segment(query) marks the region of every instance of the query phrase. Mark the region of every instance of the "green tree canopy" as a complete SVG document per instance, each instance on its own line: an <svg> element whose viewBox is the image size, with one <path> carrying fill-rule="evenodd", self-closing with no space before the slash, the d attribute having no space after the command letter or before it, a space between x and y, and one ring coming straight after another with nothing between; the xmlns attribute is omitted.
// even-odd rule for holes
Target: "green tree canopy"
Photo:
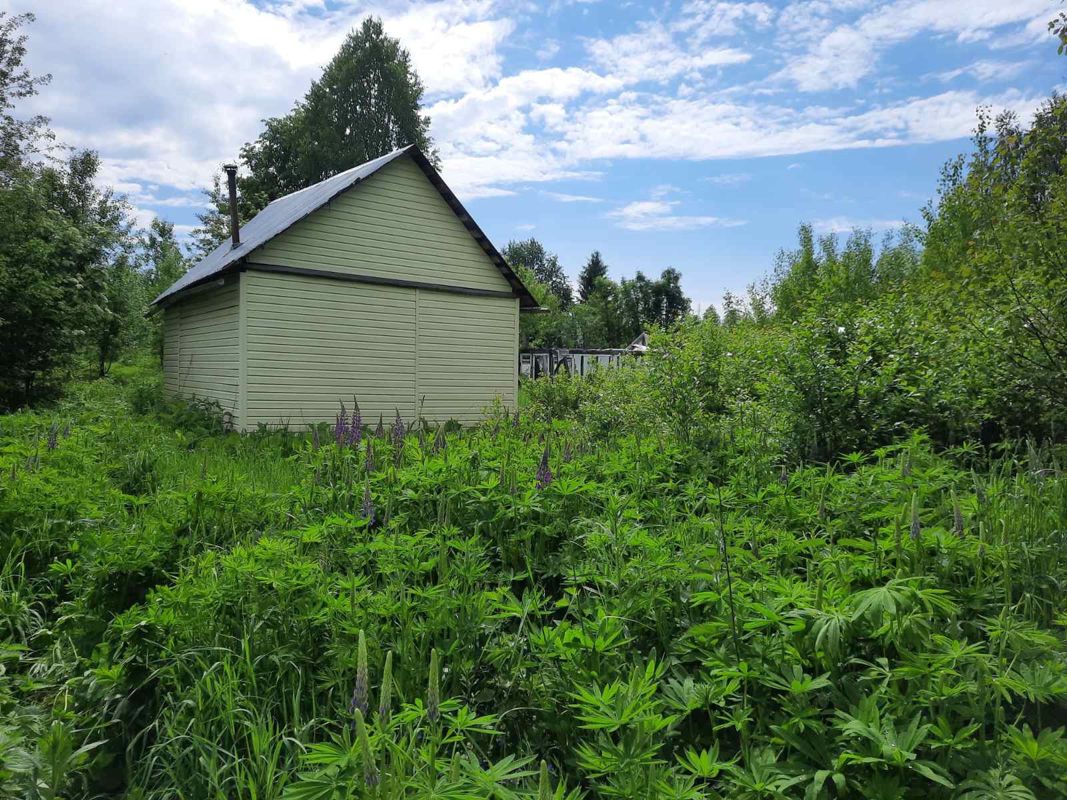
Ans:
<svg viewBox="0 0 1067 800"><path fill-rule="evenodd" d="M175 234L174 225L155 216L147 229L141 233L139 267L144 275L153 298L165 290L182 276L187 269L188 264L182 253Z"/></svg>
<svg viewBox="0 0 1067 800"><path fill-rule="evenodd" d="M973 342L995 350L1004 358L988 365L986 379L1012 386L1020 397L1030 395L1042 407L1067 418L1067 210L1067 96L1054 95L1037 112L1030 127L1023 126L1012 112L994 118L982 111L971 156L950 162L944 169L937 202L925 210L928 226L922 262L925 280L932 285L929 296L944 317L956 320Z"/></svg>
<svg viewBox="0 0 1067 800"><path fill-rule="evenodd" d="M561 309L567 311L573 304L574 300L570 283L556 255L547 251L541 242L532 237L526 240L509 242L504 249L502 254L507 262L514 267L520 266L530 271L538 282L545 285L558 301Z"/></svg>
<svg viewBox="0 0 1067 800"><path fill-rule="evenodd" d="M34 19L28 14L13 16L0 12L0 271L0 409L17 407L55 395L79 353L90 353L102 373L140 328L144 302L141 277L132 263L130 207L124 198L98 186L99 157L91 151L75 152L64 160L55 157L41 145L53 137L43 116L21 119L15 115L16 101L30 97L47 83L47 77L34 77L24 65L27 38L21 27Z"/></svg>
<svg viewBox="0 0 1067 800"><path fill-rule="evenodd" d="M120 288L130 280L127 246L129 231L129 209L125 200L95 186L99 163L96 153L82 151L65 162L29 162L6 171L4 188L0 191L0 217L6 220L0 231L0 407L18 407L54 393L77 352L84 347L93 347L106 366L120 347L122 321L129 319L130 307Z"/></svg>
<svg viewBox="0 0 1067 800"><path fill-rule="evenodd" d="M50 81L51 75L34 76L24 64L27 35L21 32L22 27L34 21L35 16L30 13L12 15L7 12L0 12L0 169L9 170L20 164L24 157L36 151L41 140L53 138L46 117L37 115L24 119L14 116L16 102L36 95L39 89Z"/></svg>
<svg viewBox="0 0 1067 800"><path fill-rule="evenodd" d="M145 287L145 301L149 302L179 279L187 270L189 264L183 256L175 235L173 224L157 217L152 220L148 229L140 235L138 267ZM153 351L162 364L164 342L162 320L162 315L157 314L152 316L149 322L150 330L149 337Z"/></svg>
<svg viewBox="0 0 1067 800"><path fill-rule="evenodd" d="M504 257L520 274L547 313L523 316L520 333L524 347L578 347L600 349L623 347L651 327L670 328L689 314L691 306L680 285L681 273L672 268L664 269L658 279L650 279L639 270L633 278L624 278L618 283L607 277L607 267L599 251L594 251L581 271L577 303L570 284L555 254L549 252L539 240L532 238L509 242L503 251Z"/></svg>

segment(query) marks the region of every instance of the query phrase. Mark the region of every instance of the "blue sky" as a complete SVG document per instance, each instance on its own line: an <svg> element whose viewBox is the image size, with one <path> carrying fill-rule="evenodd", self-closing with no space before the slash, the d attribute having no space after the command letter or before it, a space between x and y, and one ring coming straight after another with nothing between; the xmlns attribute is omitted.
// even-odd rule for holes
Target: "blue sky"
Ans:
<svg viewBox="0 0 1067 800"><path fill-rule="evenodd" d="M346 32L368 14L377 14L410 51L427 89L425 101L448 181L495 243L536 235L574 276L592 249L601 249L615 277L676 267L692 300L701 308L757 279L771 267L777 249L791 246L801 220L825 232L864 227L878 235L905 220L919 221L919 210L935 191L939 167L967 147L978 104L1013 110L1025 117L1066 78L1067 60L1057 56L1046 24L1063 6L1050 0L858 0L611 2L607 0L470 0L349 2L345 0L49 0L0 0L0 8L37 13L28 48L31 68L54 76L31 109L49 115L63 143L100 151L104 180L128 194L142 223L161 215L188 233L215 169L258 133L261 118L285 113L336 50Z"/></svg>

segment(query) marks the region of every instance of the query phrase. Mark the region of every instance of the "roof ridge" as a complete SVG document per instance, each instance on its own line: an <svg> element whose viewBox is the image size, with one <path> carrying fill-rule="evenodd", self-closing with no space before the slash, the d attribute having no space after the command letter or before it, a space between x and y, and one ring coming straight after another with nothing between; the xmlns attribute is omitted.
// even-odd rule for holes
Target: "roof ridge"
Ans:
<svg viewBox="0 0 1067 800"><path fill-rule="evenodd" d="M276 198L268 203L268 206L319 186L329 181L333 181L354 171L366 168L378 161L385 159L390 159L415 146L416 145L410 144L393 150L386 154L350 168L334 174L317 182Z"/></svg>

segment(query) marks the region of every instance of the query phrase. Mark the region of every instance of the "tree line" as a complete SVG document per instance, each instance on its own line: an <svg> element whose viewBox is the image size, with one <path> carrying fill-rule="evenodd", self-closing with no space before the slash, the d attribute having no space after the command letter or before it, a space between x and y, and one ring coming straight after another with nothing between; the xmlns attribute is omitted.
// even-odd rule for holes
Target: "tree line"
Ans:
<svg viewBox="0 0 1067 800"><path fill-rule="evenodd" d="M744 396L755 404L770 403L775 426L789 420L793 448L800 457L823 459L892 442L904 431L922 430L942 447L1025 439L1062 441L1067 427L1067 97L1056 94L1043 103L1028 125L1012 113L994 114L981 108L971 151L948 162L942 170L936 197L922 211L922 224L891 233L877 246L868 230L846 236L817 236L809 225L800 226L796 248L781 251L774 270L743 297L727 297L721 317L692 324L669 346L688 353L694 364L691 372L678 368L688 360L679 354L666 381L677 395L701 386L705 394L686 403L688 419L722 412L723 396ZM729 393L722 387L740 381Z"/></svg>
<svg viewBox="0 0 1067 800"><path fill-rule="evenodd" d="M206 192L207 205L184 253L172 224L157 218L140 229L127 198L101 184L99 155L61 145L44 117L19 118L15 111L17 103L48 89L50 75L33 76L25 65L27 27L34 15L0 13L0 211L5 221L0 227L0 411L55 399L71 376L90 371L103 377L121 354L142 351L163 352L159 315L147 314L151 300L227 237L230 210L219 172ZM368 18L347 36L337 53L287 114L264 120L261 134L239 150L242 178L238 215L243 224L271 201L412 142L437 163L428 117L422 111L423 87L406 50L384 32L380 19ZM523 320L523 339L528 346L624 346L649 325L669 325L689 311L677 271L668 268L655 281L638 272L632 279L613 282L599 253L594 253L581 273L576 297L555 256L534 239L510 243L504 253L528 282L546 312Z"/></svg>
<svg viewBox="0 0 1067 800"><path fill-rule="evenodd" d="M100 157L90 150L73 150L58 143L46 117L18 118L15 105L48 87L50 75L33 76L24 64L27 40L23 27L34 20L32 14L13 15L0 11L0 350L0 411L54 398L77 366L88 363L96 373L103 376L121 353L159 338L158 330L143 316L148 300L186 268L171 226L156 219L146 232L135 229L129 202L111 189L99 187Z"/></svg>
<svg viewBox="0 0 1067 800"><path fill-rule="evenodd" d="M537 348L560 347L600 349L624 347L651 327L669 328L690 313L691 304L680 286L681 274L674 268L664 269L658 279L650 279L638 270L633 277L614 281L608 276L608 267L599 251L593 251L579 273L575 290L555 254L550 252L535 238L508 242L501 254L520 275L544 310L540 313L523 314L520 324L521 346Z"/></svg>
<svg viewBox="0 0 1067 800"><path fill-rule="evenodd" d="M810 399L813 417L837 418L823 407L839 382L842 410L865 398L863 380L875 373L882 389L867 396L870 403L898 403L929 424L957 425L979 417L1016 430L1063 407L1067 378L1067 292L1065 288L1067 123L1064 98L1054 94L1028 126L1013 116L981 111L973 151L945 165L937 200L923 210L924 225L895 232L878 246L869 232L857 231L844 241L801 226L796 249L780 252L772 273L742 297L726 296L721 311L707 314L717 327L802 331L811 349L789 378ZM24 64L31 15L0 13L0 411L50 400L76 371L104 374L123 353L162 349L159 316L144 315L151 300L227 236L228 204L217 175L187 259L170 224L158 219L139 229L126 198L100 184L98 154L61 146L44 117L18 117L17 103L48 89L49 75L33 76ZM241 147L242 182L239 215L245 222L272 200L411 142L436 159L429 118L422 112L422 85L405 50L384 32L380 21L370 17L351 33L319 77L286 115L265 120L259 137ZM594 250L572 283L556 255L532 238L508 243L503 254L529 285L544 312L523 316L521 334L524 347L622 347L646 330L695 324L677 269L613 280L601 254ZM1062 14L1049 25L1062 44L1067 27Z"/></svg>
<svg viewBox="0 0 1067 800"><path fill-rule="evenodd" d="M14 111L17 103L48 89L50 75L33 76L25 65L28 26L34 15L0 13L0 412L55 399L72 376L90 371L103 377L121 354L150 350L162 358L162 335L160 317L146 314L153 299L228 236L229 206L218 173L206 193L208 204L186 254L178 242L173 225L158 218L139 229L127 198L109 188L100 188L100 158L94 151L69 149L58 142L45 117L19 118ZM379 19L369 18L347 36L338 53L288 114L265 120L261 135L241 148L242 182L239 215L243 224L273 200L412 142L436 162L436 155L421 104L423 89L406 50L385 34Z"/></svg>

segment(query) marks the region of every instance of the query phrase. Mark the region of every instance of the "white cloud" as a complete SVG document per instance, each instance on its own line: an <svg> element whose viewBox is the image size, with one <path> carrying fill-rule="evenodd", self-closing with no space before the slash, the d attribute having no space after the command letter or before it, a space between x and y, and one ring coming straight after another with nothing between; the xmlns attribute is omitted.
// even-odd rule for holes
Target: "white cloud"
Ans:
<svg viewBox="0 0 1067 800"><path fill-rule="evenodd" d="M540 48L536 51L536 56L539 61L548 61L554 58L560 51L561 47L559 42L554 39L548 39L543 42Z"/></svg>
<svg viewBox="0 0 1067 800"><path fill-rule="evenodd" d="M514 30L514 21L507 19L493 19L481 18L495 11L491 2L466 2L462 0L444 0L438 3L411 3L405 13L394 15L385 10L375 12L372 7L364 13L379 13L389 34L397 37L411 54L413 62L431 97L485 88L501 76L502 59L497 49Z"/></svg>
<svg viewBox="0 0 1067 800"><path fill-rule="evenodd" d="M950 82L962 76L968 76L981 83L998 80L1003 81L1009 80L1017 76L1031 64L1027 61L1010 61L983 59L958 68L937 73L937 78L943 82Z"/></svg>
<svg viewBox="0 0 1067 800"><path fill-rule="evenodd" d="M752 177L750 173L726 173L708 177L704 179L711 183L722 186L737 186L749 182Z"/></svg>
<svg viewBox="0 0 1067 800"><path fill-rule="evenodd" d="M241 144L257 136L263 118L285 113L305 91L351 28L370 12L382 16L387 31L402 38L431 96L473 91L495 83L502 72L499 45L513 29L515 22L495 15L491 0L450 0L429 4L403 3L391 0L326 8L318 1L283 0L263 9L245 0L157 0L150 11L141 3L123 3L112 0L68 0L44 5L26 0L13 0L14 11L33 10L38 18L29 29L28 63L36 74L52 73L53 81L27 108L50 116L61 140L74 146L98 148L103 157L101 179L129 184L157 183L185 191L205 186L220 163L235 156Z"/></svg>
<svg viewBox="0 0 1067 800"><path fill-rule="evenodd" d="M725 2L721 0L690 0L682 5L681 19L677 25L678 29L691 34L698 43L714 37L736 36L747 24L760 29L770 24L775 14L774 9L764 2Z"/></svg>
<svg viewBox="0 0 1067 800"><path fill-rule="evenodd" d="M711 98L685 99L625 93L598 104L586 106L571 115L562 150L575 160L594 158L651 158L699 160L786 155L829 150L881 147L968 137L974 124L974 108L983 103L1014 110L1025 118L1041 101L1041 96L1027 96L1015 90L991 96L969 91L944 92L931 97L911 99L861 112L819 107L795 108L765 104L718 102Z"/></svg>
<svg viewBox="0 0 1067 800"><path fill-rule="evenodd" d="M681 188L669 183L655 185L650 191L650 196L656 200L660 200L672 194L681 193L683 190Z"/></svg>
<svg viewBox="0 0 1067 800"><path fill-rule="evenodd" d="M668 28L658 23L648 23L633 33L620 35L610 39L594 39L587 44L587 49L595 64L606 73L630 84L646 81L662 82L683 74L699 72L710 67L745 63L752 55L735 48L685 48L679 45Z"/></svg>
<svg viewBox="0 0 1067 800"><path fill-rule="evenodd" d="M640 201L634 201L608 213L608 217L614 219L618 227L634 231L670 231L689 230L708 227L733 227L745 224L743 220L735 220L705 215L681 215L672 213L679 202L659 199Z"/></svg>
<svg viewBox="0 0 1067 800"><path fill-rule="evenodd" d="M591 196L565 193L548 191L542 191L543 195L559 202L568 203L597 203L604 202L602 198Z"/></svg>
<svg viewBox="0 0 1067 800"><path fill-rule="evenodd" d="M565 125L569 113L565 104L585 94L602 94L618 91L622 81L581 68L571 67L523 71L502 79L492 87L436 103L428 109L433 122L433 133L440 145L446 180L465 197L488 197L486 187L519 182L534 182L591 177L593 173L565 162L551 147L551 137L534 134L528 124L533 118L550 130Z"/></svg>
<svg viewBox="0 0 1067 800"><path fill-rule="evenodd" d="M1047 0L910 0L897 0L879 6L850 24L833 24L830 18L834 8L827 4L805 3L805 24L812 35L810 48L779 73L804 91L819 91L854 87L874 72L880 56L886 49L922 34L950 36L961 42L974 42L1007 25L1023 25L1029 30L1041 19L1046 19L1054 6ZM788 18L788 10L781 18Z"/></svg>
<svg viewBox="0 0 1067 800"><path fill-rule="evenodd" d="M536 8L506 0L278 0L260 8L249 0L157 0L148 14L142 4L103 0L69 0L59 5L13 0L14 10L34 8L39 18L30 30L30 66L55 77L32 108L51 116L62 141L102 152L102 179L125 190L139 209L195 207L214 170L261 130L261 119L287 112L350 30L368 13L380 14L389 33L401 37L427 87L427 109L449 183L465 199L513 194L518 186L564 180L596 179L616 160L749 158L949 140L970 135L976 105L990 104L1028 114L1042 98L1033 92L960 90L909 96L857 93L831 105L809 105L783 86L783 77L805 88L849 87L870 76L885 49L922 33L973 42L994 29L987 50L1013 35L1032 37L1048 0L897 0L879 5L872 0L798 0L777 13L771 3L686 0L674 15L667 9L615 36L586 40L586 63L508 70L507 56L519 38L526 58L558 58L559 42L532 28ZM631 203L615 222L672 229L722 223L715 216L681 215L664 194L643 202L664 201L667 212ZM944 71L945 81L967 74L982 82L1007 61L976 59L971 47L966 65ZM774 49L754 46L752 36L775 25ZM557 202L594 202L592 195L544 192ZM742 183L741 172L708 177L718 187ZM780 54L801 52L783 71L778 69Z"/></svg>

